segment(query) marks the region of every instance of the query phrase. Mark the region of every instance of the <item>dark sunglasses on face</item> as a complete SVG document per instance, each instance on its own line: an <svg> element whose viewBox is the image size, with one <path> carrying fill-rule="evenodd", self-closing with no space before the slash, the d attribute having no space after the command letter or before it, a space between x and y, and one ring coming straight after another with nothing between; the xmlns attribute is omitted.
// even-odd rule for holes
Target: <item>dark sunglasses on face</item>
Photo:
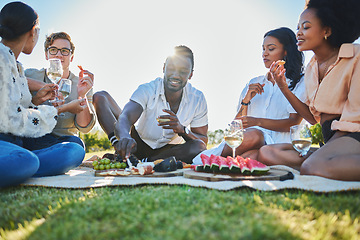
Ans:
<svg viewBox="0 0 360 240"><path fill-rule="evenodd" d="M59 52L57 51L60 51L61 55L66 56L68 56L72 51L72 50L67 48L63 48L59 49L55 47L51 47L47 48L47 49L51 55L55 55Z"/></svg>

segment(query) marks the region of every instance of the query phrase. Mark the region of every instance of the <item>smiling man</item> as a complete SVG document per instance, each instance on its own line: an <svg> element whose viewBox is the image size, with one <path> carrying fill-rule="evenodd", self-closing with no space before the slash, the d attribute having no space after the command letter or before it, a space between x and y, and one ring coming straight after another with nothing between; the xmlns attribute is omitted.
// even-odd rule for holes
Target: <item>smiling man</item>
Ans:
<svg viewBox="0 0 360 240"><path fill-rule="evenodd" d="M117 152L124 158L128 157L132 153L139 159L147 158L148 161L153 161L157 159L175 156L177 160L181 160L188 163L192 163L192 158L202 151L206 149L208 124L207 109L207 104L204 96L202 92L196 89L188 82L191 78L193 74L194 60L192 51L187 46L176 46L174 54L166 59L163 69L164 74L163 78L158 78L148 83L140 85L122 111L108 93L103 91L94 94L94 104L100 124L104 130L109 136L109 138Z"/></svg>
<svg viewBox="0 0 360 240"><path fill-rule="evenodd" d="M92 129L96 122L96 118L92 108L92 100L94 75L90 72L86 70L83 71L83 76L79 77L70 72L69 67L73 60L75 47L69 35L64 32L58 32L48 35L44 43L45 57L46 60L57 58L61 61L63 72L62 78L70 79L72 83L70 95L65 100L66 103L79 98L86 99L87 103L87 107L82 112L75 114L67 112L58 116L58 120L53 132L37 139L37 146L40 148L48 147L61 142L74 142L79 144L85 148L85 146L81 139L77 136L79 132L87 133ZM39 69L30 68L25 71L25 74L28 79L29 87L32 92L39 90L43 85L52 82L47 76L45 68ZM52 103L46 102L48 104Z"/></svg>

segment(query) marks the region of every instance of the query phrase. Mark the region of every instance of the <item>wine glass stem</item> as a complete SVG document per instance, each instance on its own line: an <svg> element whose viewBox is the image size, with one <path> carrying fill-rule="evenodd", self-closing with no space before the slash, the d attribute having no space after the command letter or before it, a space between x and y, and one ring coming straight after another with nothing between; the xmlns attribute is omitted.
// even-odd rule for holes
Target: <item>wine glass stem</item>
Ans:
<svg viewBox="0 0 360 240"><path fill-rule="evenodd" d="M235 158L235 149L237 148L232 148L233 152L233 158Z"/></svg>

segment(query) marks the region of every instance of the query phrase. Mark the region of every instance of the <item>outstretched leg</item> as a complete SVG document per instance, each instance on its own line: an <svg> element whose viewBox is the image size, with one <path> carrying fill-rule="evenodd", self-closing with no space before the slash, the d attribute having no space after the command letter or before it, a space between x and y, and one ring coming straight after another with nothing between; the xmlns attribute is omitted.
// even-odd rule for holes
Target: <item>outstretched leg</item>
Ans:
<svg viewBox="0 0 360 240"><path fill-rule="evenodd" d="M107 91L100 91L96 92L93 96L93 105L94 105L99 124L107 135L108 135L114 131L114 125L118 119L118 118L122 111L121 109L116 102Z"/></svg>

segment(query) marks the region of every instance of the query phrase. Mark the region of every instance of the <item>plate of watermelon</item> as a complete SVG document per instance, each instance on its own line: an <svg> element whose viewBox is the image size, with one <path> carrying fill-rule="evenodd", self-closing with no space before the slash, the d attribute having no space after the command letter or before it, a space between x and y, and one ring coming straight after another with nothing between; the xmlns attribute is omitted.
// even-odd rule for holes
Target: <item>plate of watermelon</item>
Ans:
<svg viewBox="0 0 360 240"><path fill-rule="evenodd" d="M226 157L218 156L214 155L208 156L204 154L201 154L202 165L192 165L192 171L184 172L184 177L187 178L203 180L208 181L221 181L228 180L232 181L249 180L283 180L290 179L289 172L284 170L272 169L268 166L259 162L256 160L248 158L242 158L240 155L235 158L230 156Z"/></svg>

